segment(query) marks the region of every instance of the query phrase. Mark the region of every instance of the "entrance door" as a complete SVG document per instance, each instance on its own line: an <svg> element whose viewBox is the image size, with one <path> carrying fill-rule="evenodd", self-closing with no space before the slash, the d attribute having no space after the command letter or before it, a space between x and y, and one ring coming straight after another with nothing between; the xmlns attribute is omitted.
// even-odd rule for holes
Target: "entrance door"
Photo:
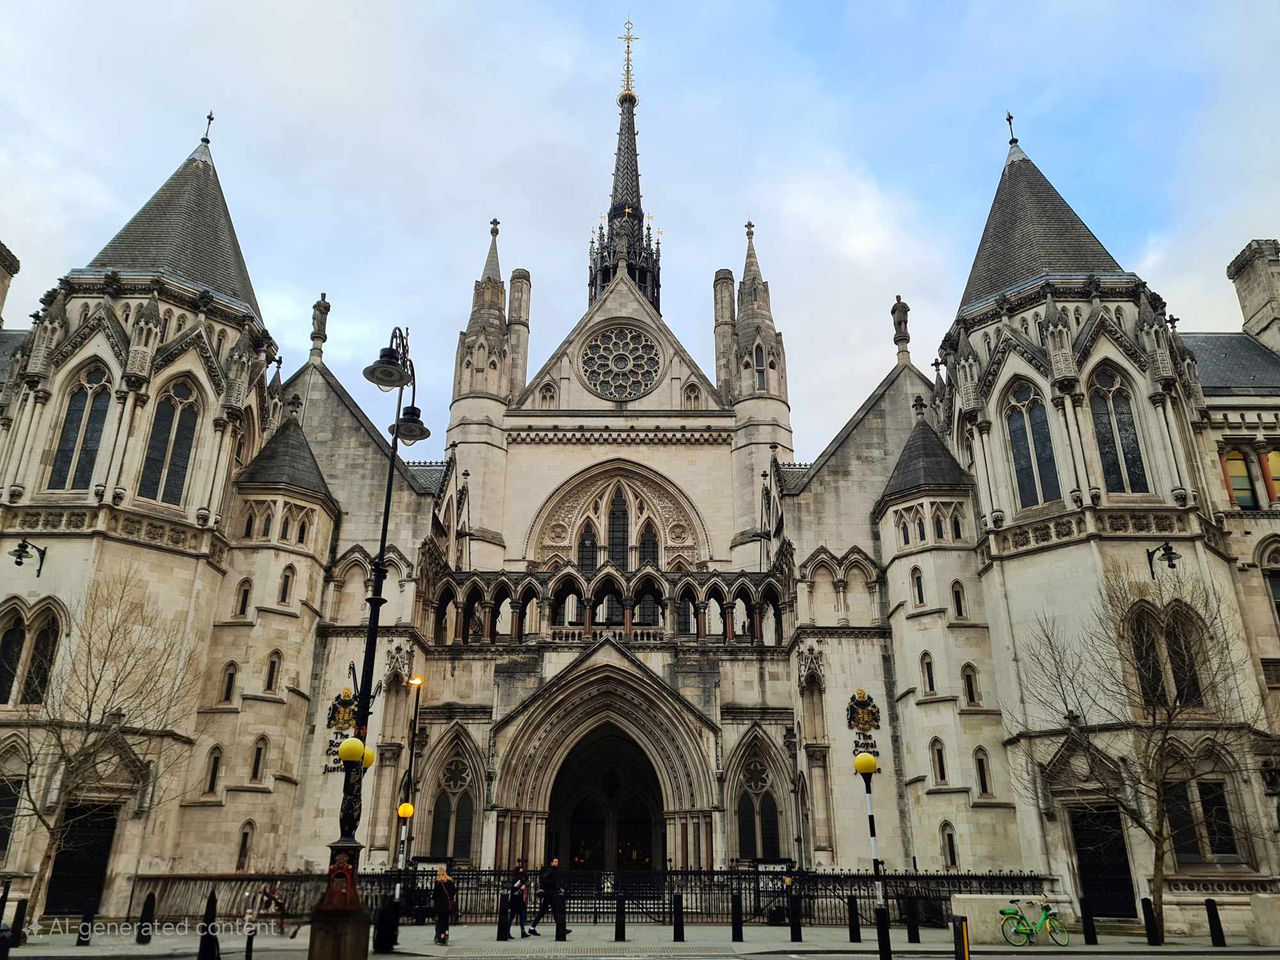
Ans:
<svg viewBox="0 0 1280 960"><path fill-rule="evenodd" d="M65 821L71 824L66 841L55 857L51 873L45 914L80 917L87 912L97 912L101 901L118 815L118 807L104 804L75 804L68 807L65 813Z"/></svg>
<svg viewBox="0 0 1280 960"><path fill-rule="evenodd" d="M1070 821L1076 853L1081 895L1088 899L1093 915L1101 917L1136 918L1135 897L1120 813L1114 806L1090 809L1079 808L1071 810Z"/></svg>

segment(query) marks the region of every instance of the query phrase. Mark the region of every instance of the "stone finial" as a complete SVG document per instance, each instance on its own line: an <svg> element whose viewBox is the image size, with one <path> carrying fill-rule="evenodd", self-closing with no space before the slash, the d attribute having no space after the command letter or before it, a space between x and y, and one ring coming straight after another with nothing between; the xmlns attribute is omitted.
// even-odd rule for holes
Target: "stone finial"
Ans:
<svg viewBox="0 0 1280 960"><path fill-rule="evenodd" d="M301 410L303 405L303 401L298 393L294 393L288 401L287 406L291 417L297 419Z"/></svg>
<svg viewBox="0 0 1280 960"><path fill-rule="evenodd" d="M927 406L921 395L916 395L912 403L912 408L915 414L918 419L923 418Z"/></svg>
<svg viewBox="0 0 1280 960"><path fill-rule="evenodd" d="M893 319L894 329L893 341L897 347L897 365L906 365L910 363L910 357L908 346L910 339L908 324L909 305L903 301L901 296L897 295L890 312Z"/></svg>

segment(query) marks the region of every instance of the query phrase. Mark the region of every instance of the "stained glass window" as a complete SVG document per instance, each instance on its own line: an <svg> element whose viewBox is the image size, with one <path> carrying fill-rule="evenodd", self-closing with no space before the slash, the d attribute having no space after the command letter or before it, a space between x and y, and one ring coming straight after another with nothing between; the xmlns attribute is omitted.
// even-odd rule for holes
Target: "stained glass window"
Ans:
<svg viewBox="0 0 1280 960"><path fill-rule="evenodd" d="M158 404L146 453L138 494L145 499L159 499L164 503L181 504L193 445L198 414L194 392L187 383L180 381L173 385Z"/></svg>
<svg viewBox="0 0 1280 960"><path fill-rule="evenodd" d="M1149 492L1138 436L1137 427L1128 390L1112 370L1104 368L1095 375L1090 395L1091 415L1107 491L1142 493Z"/></svg>
<svg viewBox="0 0 1280 960"><path fill-rule="evenodd" d="M8 703L17 674L25 642L25 625L19 617L11 625L0 637L0 706Z"/></svg>
<svg viewBox="0 0 1280 960"><path fill-rule="evenodd" d="M1011 390L1006 419L1020 504L1024 508L1057 500L1061 497L1046 409L1041 398L1027 382L1020 382Z"/></svg>
<svg viewBox="0 0 1280 960"><path fill-rule="evenodd" d="M756 386L758 390L765 390L767 387L764 360L764 355L762 347L758 345L755 348L755 358Z"/></svg>
<svg viewBox="0 0 1280 960"><path fill-rule="evenodd" d="M452 807L450 795L442 789L437 796L433 809L429 851L429 856L434 859L444 859L449 856L448 849L449 832Z"/></svg>
<svg viewBox="0 0 1280 960"><path fill-rule="evenodd" d="M610 561L621 570L629 570L629 522L626 502L619 487L615 492L610 505L608 538L608 553Z"/></svg>
<svg viewBox="0 0 1280 960"><path fill-rule="evenodd" d="M580 534L578 544L578 557L577 564L583 575L589 577L594 575L597 569L598 559L598 548L595 530L593 524L587 523L583 528Z"/></svg>
<svg viewBox="0 0 1280 960"><path fill-rule="evenodd" d="M20 702L24 704L42 704L49 680L56 652L58 635L58 625L56 621L51 620L37 633L24 680Z"/></svg>
<svg viewBox="0 0 1280 960"><path fill-rule="evenodd" d="M744 791L740 796L737 807L738 831L738 853L739 859L751 860L756 858L755 810L753 801L750 794Z"/></svg>
<svg viewBox="0 0 1280 960"><path fill-rule="evenodd" d="M776 803L770 793L766 793L761 796L760 807L761 856L766 859L776 859L781 856L780 845L779 816Z"/></svg>
<svg viewBox="0 0 1280 960"><path fill-rule="evenodd" d="M1232 493L1237 506L1244 510L1250 510L1257 509L1258 502L1249 476L1247 464L1243 454L1238 451L1234 451L1226 455L1225 460Z"/></svg>
<svg viewBox="0 0 1280 960"><path fill-rule="evenodd" d="M66 489L81 490L89 488L110 400L110 384L102 367L94 366L87 369L77 381L70 394L49 480L49 489Z"/></svg>
<svg viewBox="0 0 1280 960"><path fill-rule="evenodd" d="M464 860L469 859L471 843L473 818L473 802L470 793L463 793L458 797L455 812L454 838L452 856L456 859Z"/></svg>

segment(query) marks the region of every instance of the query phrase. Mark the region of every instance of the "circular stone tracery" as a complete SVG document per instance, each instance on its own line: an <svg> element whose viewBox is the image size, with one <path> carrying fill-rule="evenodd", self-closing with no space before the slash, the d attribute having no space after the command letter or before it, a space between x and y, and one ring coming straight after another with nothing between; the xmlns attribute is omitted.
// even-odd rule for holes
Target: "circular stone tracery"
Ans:
<svg viewBox="0 0 1280 960"><path fill-rule="evenodd" d="M580 359L582 372L589 388L603 398L618 401L635 399L651 391L657 385L662 359L657 344L649 335L634 327L620 326L600 332L584 345Z"/></svg>

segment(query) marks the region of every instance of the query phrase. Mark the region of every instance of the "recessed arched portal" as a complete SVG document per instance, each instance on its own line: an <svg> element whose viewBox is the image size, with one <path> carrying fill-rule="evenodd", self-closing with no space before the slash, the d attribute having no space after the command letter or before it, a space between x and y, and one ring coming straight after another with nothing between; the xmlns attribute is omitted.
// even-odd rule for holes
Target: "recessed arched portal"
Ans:
<svg viewBox="0 0 1280 960"><path fill-rule="evenodd" d="M662 793L657 773L643 750L628 734L610 722L595 727L573 746L561 764L552 787L548 822L546 858L559 857L562 864L575 868L600 869L648 869L665 863Z"/></svg>

